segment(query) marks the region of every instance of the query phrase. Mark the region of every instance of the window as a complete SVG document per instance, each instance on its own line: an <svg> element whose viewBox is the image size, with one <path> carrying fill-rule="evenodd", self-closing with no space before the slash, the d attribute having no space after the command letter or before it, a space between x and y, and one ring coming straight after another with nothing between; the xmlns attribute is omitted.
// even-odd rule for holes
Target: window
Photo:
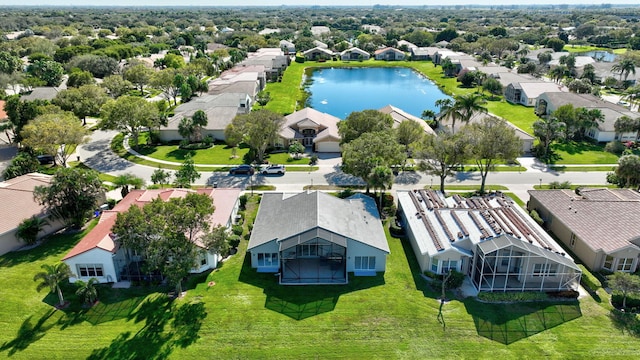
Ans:
<svg viewBox="0 0 640 360"><path fill-rule="evenodd" d="M279 266L278 259L278 253L258 253L258 266L263 267L275 267Z"/></svg>
<svg viewBox="0 0 640 360"><path fill-rule="evenodd" d="M375 256L355 256L355 270L375 270L375 260L376 260Z"/></svg>
<svg viewBox="0 0 640 360"><path fill-rule="evenodd" d="M436 258L432 259L431 267L431 271L435 273L437 273L438 269L438 259L434 259Z"/></svg>
<svg viewBox="0 0 640 360"><path fill-rule="evenodd" d="M78 274L82 277L100 277L104 276L103 267L101 264L79 264L78 266L77 264Z"/></svg>
<svg viewBox="0 0 640 360"><path fill-rule="evenodd" d="M617 269L616 267L617 271L619 271L630 272L633 264L633 258L623 258L618 260Z"/></svg>
<svg viewBox="0 0 640 360"><path fill-rule="evenodd" d="M612 256L608 255L605 258L604 264L603 267L604 268L611 271L613 270L613 262L614 258Z"/></svg>
<svg viewBox="0 0 640 360"><path fill-rule="evenodd" d="M534 264L533 276L554 276L557 274L558 268L558 264L551 264L548 263L544 264Z"/></svg>
<svg viewBox="0 0 640 360"><path fill-rule="evenodd" d="M576 237L574 233L572 233L570 239L570 247L573 248L575 247Z"/></svg>
<svg viewBox="0 0 640 360"><path fill-rule="evenodd" d="M444 260L442 263L442 269L441 273L443 273L444 274L449 272L449 270L457 271L457 261L455 260Z"/></svg>

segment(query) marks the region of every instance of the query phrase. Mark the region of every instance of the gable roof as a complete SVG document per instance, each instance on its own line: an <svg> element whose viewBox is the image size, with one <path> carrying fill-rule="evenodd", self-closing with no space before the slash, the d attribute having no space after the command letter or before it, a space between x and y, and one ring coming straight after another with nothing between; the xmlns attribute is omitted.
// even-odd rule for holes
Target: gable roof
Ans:
<svg viewBox="0 0 640 360"><path fill-rule="evenodd" d="M286 116L282 129L280 132L280 136L286 139L300 138L302 136L292 128L303 122L310 121L319 125L322 129L317 135L314 141L330 136L340 138L337 125L341 120L335 116L315 110L315 109L307 107Z"/></svg>
<svg viewBox="0 0 640 360"><path fill-rule="evenodd" d="M0 234L3 234L14 229L25 219L34 215L39 216L44 216L43 207L36 202L33 197L33 191L36 186L46 186L50 184L51 176L37 173L31 173L10 179L0 183L0 223ZM14 206L7 205L12 203Z"/></svg>
<svg viewBox="0 0 640 360"><path fill-rule="evenodd" d="M436 135L435 131L423 120L400 109L391 105L388 105L378 110L378 111L382 113L389 114L393 118L394 122L393 126L394 128L398 127L401 122L406 121L414 121L420 125L423 129L425 133Z"/></svg>
<svg viewBox="0 0 640 360"><path fill-rule="evenodd" d="M265 193L262 198L248 246L249 250L274 240L281 241L304 232L317 228L321 228L328 231L379 249L388 253L389 248L376 206L375 200L367 196L360 195L345 199L340 199L331 195L316 191L293 194L281 193Z"/></svg>
<svg viewBox="0 0 640 360"><path fill-rule="evenodd" d="M165 189L143 190L133 190L111 210L104 211L101 216L97 225L73 248L69 251L62 260L66 260L96 248L114 253L118 250L116 244L112 235L111 230L115 223L118 213L125 212L132 206L137 206L142 207L158 197L164 201L167 201L172 198L181 198L190 193L208 194L211 197L215 207L215 211L209 219L209 223L213 226L220 225L226 226L228 221L232 214L237 200L240 193L240 189L232 188L209 188L196 190L184 189ZM202 247L202 244L196 241L196 245Z"/></svg>
<svg viewBox="0 0 640 360"><path fill-rule="evenodd" d="M404 52L392 47L384 47L386 48L382 48L375 51L374 54L377 55L390 51L394 52L395 53L403 54L404 56Z"/></svg>
<svg viewBox="0 0 640 360"><path fill-rule="evenodd" d="M37 99L46 100L50 100L55 99L59 91L56 87L35 87L30 94L21 96L21 100L31 101Z"/></svg>
<svg viewBox="0 0 640 360"><path fill-rule="evenodd" d="M511 87L522 90L530 100L539 97L542 93L549 92L563 92L568 90L564 86L551 82L537 81L531 82L519 82L510 84Z"/></svg>
<svg viewBox="0 0 640 360"><path fill-rule="evenodd" d="M631 242L640 238L640 228L637 224L640 217L640 193L630 189L608 189L604 188L594 189L581 189L579 196L570 190L528 190L529 195L536 200L553 214L554 221L558 220L594 251L601 250L607 253L614 252L628 246L636 246Z"/></svg>

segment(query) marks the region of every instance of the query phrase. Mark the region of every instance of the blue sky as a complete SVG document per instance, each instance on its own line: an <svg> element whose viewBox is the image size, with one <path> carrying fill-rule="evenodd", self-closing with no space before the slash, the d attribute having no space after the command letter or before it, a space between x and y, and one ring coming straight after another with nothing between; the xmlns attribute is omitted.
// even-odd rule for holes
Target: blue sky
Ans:
<svg viewBox="0 0 640 360"><path fill-rule="evenodd" d="M344 6L352 5L354 6L391 5L460 5L474 4L479 5L508 5L515 4L519 5L562 4L600 4L604 3L619 4L637 4L638 0L613 0L609 1L597 0L523 0L493 0L489 1L469 0L347 0L271 0L185 0L181 1L169 0L46 0L4 0L1 5L17 5L36 6L40 5L73 6L170 6L277 6L281 5L300 6L314 5L333 6L337 5Z"/></svg>

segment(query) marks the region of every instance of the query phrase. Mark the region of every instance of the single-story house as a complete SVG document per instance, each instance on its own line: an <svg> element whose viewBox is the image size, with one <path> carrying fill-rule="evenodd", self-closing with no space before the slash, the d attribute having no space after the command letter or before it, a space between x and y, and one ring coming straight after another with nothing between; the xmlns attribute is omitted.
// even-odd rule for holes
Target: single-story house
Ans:
<svg viewBox="0 0 640 360"><path fill-rule="evenodd" d="M577 290L581 275L580 269L555 241L521 208L505 195L466 198L456 195L446 198L441 193L431 190L414 190L410 191L398 191L398 208L405 231L413 249L421 271L430 271L437 274L445 274L452 270L466 274L478 291L550 291Z"/></svg>
<svg viewBox="0 0 640 360"><path fill-rule="evenodd" d="M207 116L208 123L202 130L203 137L210 136L217 140L225 141L225 129L237 115L250 112L252 104L251 98L245 93L224 93L217 95L205 95L195 98L189 102L181 104L174 109L174 115L168 121L167 126L162 127L159 131L159 136L162 141L178 141L183 139L179 132L179 124L183 118L190 117L198 110L204 111Z"/></svg>
<svg viewBox="0 0 640 360"><path fill-rule="evenodd" d="M404 40L399 40L396 45L398 49L401 49L406 48L406 51L410 51L413 49L418 48L418 46L408 41Z"/></svg>
<svg viewBox="0 0 640 360"><path fill-rule="evenodd" d="M51 218L48 214L44 212L44 207L36 202L33 195L36 186L48 186L51 180L51 176L37 173L31 173L0 182L0 225L0 255L18 249L26 244L16 236L17 228L23 220L35 216L45 219L48 223L38 235L39 238L57 231L64 227L64 223L60 220Z"/></svg>
<svg viewBox="0 0 640 360"><path fill-rule="evenodd" d="M433 57L436 52L440 50L440 48L434 47L417 47L413 48L410 48L411 58L413 60L432 60Z"/></svg>
<svg viewBox="0 0 640 360"><path fill-rule="evenodd" d="M600 110L604 117L604 121L598 124L598 126L586 130L585 135L599 142L609 142L615 140L627 141L628 140L636 140L637 132L617 133L614 126L617 119L625 115L632 118L639 118L638 113L630 110L622 106L605 101L600 98L590 94L583 94L559 92L549 93L546 92L539 95L536 105L535 112L540 116L548 116L561 106L569 104L572 104L574 108L584 108L590 110L595 109Z"/></svg>
<svg viewBox="0 0 640 360"><path fill-rule="evenodd" d="M460 52L456 52L451 50L445 49L440 49L434 53L432 57L433 62L437 65L441 64L444 60L451 57L468 56L467 54Z"/></svg>
<svg viewBox="0 0 640 360"><path fill-rule="evenodd" d="M595 74L595 81L599 83L603 83L607 78L613 78L617 80L621 80L620 72L616 72L612 71L612 67L614 66L615 62L596 61L593 65ZM635 86L640 78L640 71L636 71L636 73L629 73L626 81L628 82L630 86ZM622 74L622 80L624 80L624 74Z"/></svg>
<svg viewBox="0 0 640 360"><path fill-rule="evenodd" d="M374 199L362 194L358 194L346 199L341 199L322 192L305 192L296 194L280 193L264 193L248 245L251 261L251 266L259 272L277 273L280 284L287 285L324 284L347 284L350 272L355 276L372 276L386 270L386 258L390 251Z"/></svg>
<svg viewBox="0 0 640 360"><path fill-rule="evenodd" d="M640 261L640 228L637 223L640 216L640 195L637 191L629 189L583 188L577 193L571 190L529 190L528 209L537 211L544 221L544 225L592 271L606 270L613 271L634 272L638 270Z"/></svg>
<svg viewBox="0 0 640 360"><path fill-rule="evenodd" d="M314 47L316 48L313 48L303 52L303 55L306 60L318 60L322 59L327 60L332 58L334 54L333 52L325 48L318 47Z"/></svg>
<svg viewBox="0 0 640 360"><path fill-rule="evenodd" d="M338 123L342 120L329 114L323 113L311 108L305 108L285 116L285 121L280 132L280 146L285 147L289 146L294 141L298 141L303 145L307 147L312 147L313 151L322 153L331 152L341 152L340 145L341 138L338 132Z"/></svg>
<svg viewBox="0 0 640 360"><path fill-rule="evenodd" d="M165 201L171 198L183 197L192 192L209 195L215 207L215 211L209 219L209 223L213 226L220 225L230 227L233 223L237 214L239 202L240 189L229 188L197 189L199 190L178 189L133 190L119 203L111 210L106 210L101 214L98 224L62 259L70 268L74 275L69 279L72 283L78 280L86 281L94 277L101 283L109 283L133 279L132 269L144 260L143 256L121 246L111 231L116 221L117 214L126 211L132 206L142 206L159 197ZM196 239L195 243L200 249L200 265L196 268L192 269L191 273L199 273L216 267L221 255L211 253L205 249L201 242Z"/></svg>
<svg viewBox="0 0 640 360"><path fill-rule="evenodd" d="M389 115L393 118L394 121L393 128L397 128L401 122L406 121L413 121L419 124L423 129L425 133L434 135L436 134L434 130L424 120L406 112L392 105L388 105L378 110L378 111Z"/></svg>
<svg viewBox="0 0 640 360"><path fill-rule="evenodd" d="M279 44L281 49L284 53L286 55L293 54L297 53L296 52L295 44L287 40L281 40Z"/></svg>
<svg viewBox="0 0 640 360"><path fill-rule="evenodd" d="M311 28L310 30L313 36L318 37L322 35L323 34L330 33L330 28L326 26L311 26Z"/></svg>
<svg viewBox="0 0 640 360"><path fill-rule="evenodd" d="M405 53L395 48L389 47L379 49L374 52L374 56L376 60L399 61L404 60L405 56Z"/></svg>
<svg viewBox="0 0 640 360"><path fill-rule="evenodd" d="M362 28L364 31L368 31L369 33L374 34L378 33L379 34L384 33L384 29L378 25L367 24L363 24L362 27Z"/></svg>
<svg viewBox="0 0 640 360"><path fill-rule="evenodd" d="M503 119L508 126L514 130L515 134L520 140L522 144L522 153L524 154L532 152L535 137L529 134L512 123ZM443 130L451 131L452 125L452 121L448 118L440 118L438 122L438 129ZM481 113L475 113L472 117L468 123L477 123L488 117L498 118L498 116ZM458 120L455 124L455 132L458 132L459 129L466 125L466 124Z"/></svg>
<svg viewBox="0 0 640 360"><path fill-rule="evenodd" d="M594 58L590 56L575 56L575 68L579 71L583 69L585 65L589 64L593 64L596 62ZM552 54L552 59L549 63L549 67L553 68L560 65L560 58L563 56L567 56L570 54L567 52L562 52L560 53L556 53Z"/></svg>
<svg viewBox="0 0 640 360"><path fill-rule="evenodd" d="M369 60L370 56L371 55L367 52L356 47L352 47L352 48L346 50L340 53L340 56L341 60L345 61L368 60Z"/></svg>
<svg viewBox="0 0 640 360"><path fill-rule="evenodd" d="M552 82L538 81L532 82L513 82L506 86L505 93L505 98L509 103L520 104L529 107L535 106L538 96L543 93L548 92L548 93L557 92L568 92L567 88L561 85Z"/></svg>

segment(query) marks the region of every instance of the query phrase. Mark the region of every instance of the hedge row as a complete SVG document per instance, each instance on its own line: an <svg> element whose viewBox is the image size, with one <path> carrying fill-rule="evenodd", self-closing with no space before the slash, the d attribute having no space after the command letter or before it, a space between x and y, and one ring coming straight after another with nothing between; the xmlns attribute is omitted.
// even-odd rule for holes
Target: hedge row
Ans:
<svg viewBox="0 0 640 360"><path fill-rule="evenodd" d="M510 302L533 301L541 301L549 299L547 293L541 292L480 292L478 295L478 299L489 302Z"/></svg>
<svg viewBox="0 0 640 360"><path fill-rule="evenodd" d="M602 283L583 265L582 264L578 264L582 272L581 280L581 284L589 290L593 292L595 292L600 288L602 287Z"/></svg>

